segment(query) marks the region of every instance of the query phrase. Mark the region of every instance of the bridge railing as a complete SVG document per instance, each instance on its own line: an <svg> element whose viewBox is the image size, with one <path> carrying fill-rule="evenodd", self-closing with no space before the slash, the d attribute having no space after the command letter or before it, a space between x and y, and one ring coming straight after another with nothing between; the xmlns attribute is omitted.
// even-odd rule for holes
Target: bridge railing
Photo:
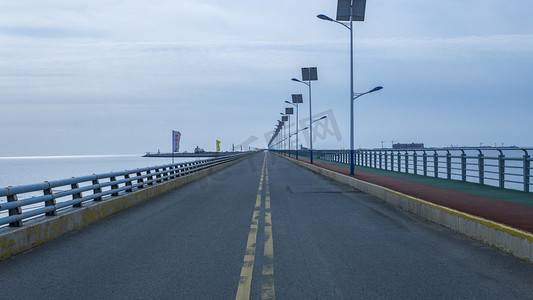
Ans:
<svg viewBox="0 0 533 300"><path fill-rule="evenodd" d="M170 164L123 171L92 175L52 181L46 181L42 183L10 187L0 188L0 227L7 224L11 227L19 227L23 225L23 220L39 216L54 216L59 210L71 207L81 207L85 201L101 201L111 197L152 186L240 158L245 154L223 156L218 158L182 163Z"/></svg>
<svg viewBox="0 0 533 300"><path fill-rule="evenodd" d="M529 153L533 148L521 148L471 147L458 148L447 148L401 149L358 149L354 151L354 165L378 169L433 177L471 182L528 192L532 191L532 159ZM350 150L313 150L313 159L329 161L348 165L350 161ZM309 158L309 150L299 150L299 156ZM295 151L291 151L291 156L295 156ZM282 150L278 152L288 154Z"/></svg>

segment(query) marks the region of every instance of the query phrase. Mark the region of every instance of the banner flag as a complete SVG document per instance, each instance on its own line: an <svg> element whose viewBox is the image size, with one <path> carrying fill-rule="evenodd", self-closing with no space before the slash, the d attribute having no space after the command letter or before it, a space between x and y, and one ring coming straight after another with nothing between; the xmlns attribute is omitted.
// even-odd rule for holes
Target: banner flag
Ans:
<svg viewBox="0 0 533 300"><path fill-rule="evenodd" d="M180 144L181 133L178 131L174 131L173 129L172 134L172 142L173 146L172 148L172 152L179 152Z"/></svg>
<svg viewBox="0 0 533 300"><path fill-rule="evenodd" d="M216 141L216 151L219 152L220 150L220 145L221 141L217 140Z"/></svg>

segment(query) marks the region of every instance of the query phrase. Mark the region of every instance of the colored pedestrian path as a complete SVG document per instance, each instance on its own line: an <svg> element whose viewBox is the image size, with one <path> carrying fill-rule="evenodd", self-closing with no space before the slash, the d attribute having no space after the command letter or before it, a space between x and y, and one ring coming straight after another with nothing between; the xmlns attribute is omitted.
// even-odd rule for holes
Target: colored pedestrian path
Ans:
<svg viewBox="0 0 533 300"><path fill-rule="evenodd" d="M436 204L450 208L533 233L533 193L523 192L456 180L451 180L384 170L364 167L356 167L354 178L381 186ZM314 159L313 165L349 176L349 165ZM299 160L309 163L309 159L300 157Z"/></svg>

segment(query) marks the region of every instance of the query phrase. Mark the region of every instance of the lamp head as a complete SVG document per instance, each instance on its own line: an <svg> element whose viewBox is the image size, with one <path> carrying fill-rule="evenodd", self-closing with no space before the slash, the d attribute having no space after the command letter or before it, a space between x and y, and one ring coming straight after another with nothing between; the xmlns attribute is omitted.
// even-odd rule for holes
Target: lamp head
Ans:
<svg viewBox="0 0 533 300"><path fill-rule="evenodd" d="M317 18L328 21L332 21L334 20L329 17L323 14L320 14L316 16L319 17Z"/></svg>
<svg viewBox="0 0 533 300"><path fill-rule="evenodd" d="M294 81L299 82L301 81L296 78L292 78L291 80Z"/></svg>
<svg viewBox="0 0 533 300"><path fill-rule="evenodd" d="M378 86L376 87L369 92L373 92L378 91L384 88L382 86Z"/></svg>

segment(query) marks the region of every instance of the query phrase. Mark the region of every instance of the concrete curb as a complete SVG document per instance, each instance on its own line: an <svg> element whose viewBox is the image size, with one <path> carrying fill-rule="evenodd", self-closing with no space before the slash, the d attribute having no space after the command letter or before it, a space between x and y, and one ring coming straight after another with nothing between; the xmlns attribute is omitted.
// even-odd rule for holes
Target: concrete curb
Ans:
<svg viewBox="0 0 533 300"><path fill-rule="evenodd" d="M446 227L452 230L491 245L499 249L530 262L533 261L533 234L499 223L452 209L410 196L396 191L351 177L290 158L283 156L282 157L294 163L319 174L350 186L354 188L383 200L395 206L428 220Z"/></svg>
<svg viewBox="0 0 533 300"><path fill-rule="evenodd" d="M39 218L33 221L29 221L23 227L12 229L0 234L0 261L17 254L52 240L70 231L80 229L96 221L123 210L141 203L154 197L170 191L183 185L211 174L217 171L242 161L252 156L248 155L244 157L227 163L193 173L173 180L149 187L142 188L136 191L99 202L85 202L83 207L70 209L56 216Z"/></svg>

